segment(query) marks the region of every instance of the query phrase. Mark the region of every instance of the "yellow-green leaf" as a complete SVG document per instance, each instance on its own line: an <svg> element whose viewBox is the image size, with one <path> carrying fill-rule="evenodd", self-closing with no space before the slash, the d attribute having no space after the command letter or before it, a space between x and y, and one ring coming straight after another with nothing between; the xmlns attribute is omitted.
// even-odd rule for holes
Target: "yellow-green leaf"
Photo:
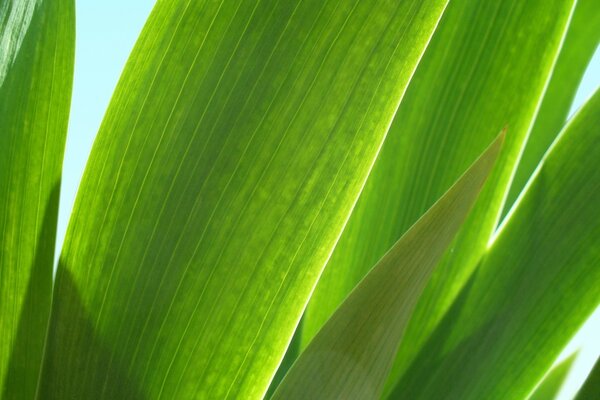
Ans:
<svg viewBox="0 0 600 400"><path fill-rule="evenodd" d="M531 392L578 329L600 304L600 267L600 131L600 90L591 99L569 123L553 145L534 174L516 208L504 223L473 277L415 360L396 386L391 398L406 399L490 399L523 398Z"/></svg>
<svg viewBox="0 0 600 400"><path fill-rule="evenodd" d="M375 0L327 1L249 0L195 1L158 1L130 58L101 127L82 181L60 261L42 390L45 398L258 398L265 393L318 278L342 230L378 152L401 97L444 8L447 0Z"/></svg>
<svg viewBox="0 0 600 400"><path fill-rule="evenodd" d="M548 148L565 124L574 98L582 77L593 55L600 43L600 9L597 0L578 0L563 43L547 89L530 133L511 186L504 212L508 211Z"/></svg>
<svg viewBox="0 0 600 400"><path fill-rule="evenodd" d="M503 133L453 186L416 222L373 268L351 293L314 338L292 367L275 393L274 399L375 399L379 397L395 356L397 348L413 309L430 275L456 234L474 203L497 158L504 137Z"/></svg>
<svg viewBox="0 0 600 400"><path fill-rule="evenodd" d="M438 323L476 266L496 225L516 162L553 66L574 4L574 0L507 0L503 1L453 0L449 5L413 78L363 192L310 302L305 317L302 339L305 346L347 294L389 247L441 196L497 134L498 127L508 126L506 142L496 168L463 228L435 271L418 304L401 346L390 384L402 373Z"/></svg>
<svg viewBox="0 0 600 400"><path fill-rule="evenodd" d="M555 400L568 375L575 359L578 353L574 353L552 368L546 375L542 381L528 399L529 400Z"/></svg>

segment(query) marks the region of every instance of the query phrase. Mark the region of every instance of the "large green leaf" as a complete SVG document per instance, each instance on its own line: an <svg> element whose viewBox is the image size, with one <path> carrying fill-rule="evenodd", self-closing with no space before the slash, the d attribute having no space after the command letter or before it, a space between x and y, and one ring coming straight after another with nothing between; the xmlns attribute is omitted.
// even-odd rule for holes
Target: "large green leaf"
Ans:
<svg viewBox="0 0 600 400"><path fill-rule="evenodd" d="M61 169L68 119L74 59L74 5L72 0L3 0L0 4L0 398L33 399L36 388L51 299L52 275Z"/></svg>
<svg viewBox="0 0 600 400"><path fill-rule="evenodd" d="M575 95L582 77L590 61L600 42L600 9L597 0L578 0L576 7L550 81L539 110L512 183L505 207L505 212L509 209L540 161L542 157L565 124Z"/></svg>
<svg viewBox="0 0 600 400"><path fill-rule="evenodd" d="M473 205L498 156L504 135L501 135L469 169L402 237L373 268L351 293L314 338L293 366L273 397L279 399L374 399L379 397L392 364L401 338L419 296L426 284L430 275L455 236Z"/></svg>
<svg viewBox="0 0 600 400"><path fill-rule="evenodd" d="M545 157L514 211L503 225L476 273L393 392L393 398L420 399L491 399L522 398L531 392L578 329L600 303L600 267L600 139L600 91L596 93L567 126Z"/></svg>
<svg viewBox="0 0 600 400"><path fill-rule="evenodd" d="M392 380L406 367L450 305L472 272L485 248L497 221L511 175L553 64L573 6L573 0L509 0L505 1L455 0L450 3L403 100L365 188L310 302L305 318L302 340L306 344L365 273L435 200L440 197L496 135L499 127L508 126L506 142L497 166L464 227L434 273L416 309L400 348L399 360L394 369Z"/></svg>
<svg viewBox="0 0 600 400"><path fill-rule="evenodd" d="M551 369L540 383L533 393L529 396L528 400L555 400L569 373L575 359L578 353L574 353L562 361Z"/></svg>
<svg viewBox="0 0 600 400"><path fill-rule="evenodd" d="M445 0L322 1L318 0L178 1L158 1L130 58L99 133L80 188L57 275L54 309L42 388L46 398L257 398L264 394L325 263L340 234L379 149L406 86L444 8Z"/></svg>

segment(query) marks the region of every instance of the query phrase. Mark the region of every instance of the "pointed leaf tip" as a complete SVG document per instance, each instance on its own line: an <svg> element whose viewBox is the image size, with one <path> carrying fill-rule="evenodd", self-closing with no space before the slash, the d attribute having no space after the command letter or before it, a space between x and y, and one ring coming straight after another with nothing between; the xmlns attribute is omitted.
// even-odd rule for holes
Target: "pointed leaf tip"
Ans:
<svg viewBox="0 0 600 400"><path fill-rule="evenodd" d="M428 210L384 256L356 287L318 333L290 370L274 394L274 399L335 398L354 399L379 398L404 331L417 301L430 275L464 221L491 171L499 154L505 135L504 130L452 187Z"/></svg>

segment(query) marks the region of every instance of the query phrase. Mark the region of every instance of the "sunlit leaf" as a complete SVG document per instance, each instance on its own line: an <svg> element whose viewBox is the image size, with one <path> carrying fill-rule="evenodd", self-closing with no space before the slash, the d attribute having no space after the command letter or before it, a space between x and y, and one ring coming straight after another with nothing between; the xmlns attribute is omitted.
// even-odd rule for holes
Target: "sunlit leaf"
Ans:
<svg viewBox="0 0 600 400"><path fill-rule="evenodd" d="M600 9L597 0L578 0L563 44L542 102L517 169L505 207L506 213L522 189L546 151L566 123L568 114L582 77L593 55L600 43Z"/></svg>
<svg viewBox="0 0 600 400"><path fill-rule="evenodd" d="M499 1L457 0L451 1L409 87L364 190L312 298L306 313L302 339L305 346L351 289L392 244L441 196L497 134L499 127L508 126L506 142L498 163L467 222L435 271L416 309L400 348L399 358L389 383L397 379L440 320L471 274L485 249L496 224L511 175L558 51L574 2L570 0Z"/></svg>
<svg viewBox="0 0 600 400"><path fill-rule="evenodd" d="M600 267L600 163L600 91L596 93L566 127L548 152L514 211L500 230L473 277L394 390L391 398L406 399L491 399L522 398L531 392L575 333L600 303Z"/></svg>
<svg viewBox="0 0 600 400"><path fill-rule="evenodd" d="M314 338L292 367L275 393L274 399L374 399L379 397L395 356L400 340L413 309L433 269L437 264L459 229L476 199L497 158L504 136L502 134L469 169L407 232L385 255L356 287Z"/></svg>
<svg viewBox="0 0 600 400"><path fill-rule="evenodd" d="M266 391L317 280L345 224L383 140L400 99L447 1L443 0L379 1L177 1L158 1L129 60L97 138L78 195L57 274L52 323L42 387L45 398L258 398Z"/></svg>
<svg viewBox="0 0 600 400"><path fill-rule="evenodd" d="M575 359L578 353L574 353L561 362L550 370L539 385L528 399L529 400L554 400L557 396L564 383L566 378L569 373Z"/></svg>

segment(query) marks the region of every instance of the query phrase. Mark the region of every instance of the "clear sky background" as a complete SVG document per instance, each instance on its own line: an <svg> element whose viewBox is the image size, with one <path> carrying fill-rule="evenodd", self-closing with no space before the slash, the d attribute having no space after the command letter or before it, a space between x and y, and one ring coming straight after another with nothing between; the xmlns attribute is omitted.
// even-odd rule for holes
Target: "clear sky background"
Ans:
<svg viewBox="0 0 600 400"><path fill-rule="evenodd" d="M57 256L61 247L78 186L95 136L123 67L144 23L154 4L154 0L77 0L77 37L74 88L68 137L64 162L58 225L57 248ZM600 307L564 352L562 358L580 348L580 353L560 396L561 400L570 399L588 373L600 352ZM597 51L586 73L573 105L572 112L576 110L595 89L600 86L600 51Z"/></svg>

